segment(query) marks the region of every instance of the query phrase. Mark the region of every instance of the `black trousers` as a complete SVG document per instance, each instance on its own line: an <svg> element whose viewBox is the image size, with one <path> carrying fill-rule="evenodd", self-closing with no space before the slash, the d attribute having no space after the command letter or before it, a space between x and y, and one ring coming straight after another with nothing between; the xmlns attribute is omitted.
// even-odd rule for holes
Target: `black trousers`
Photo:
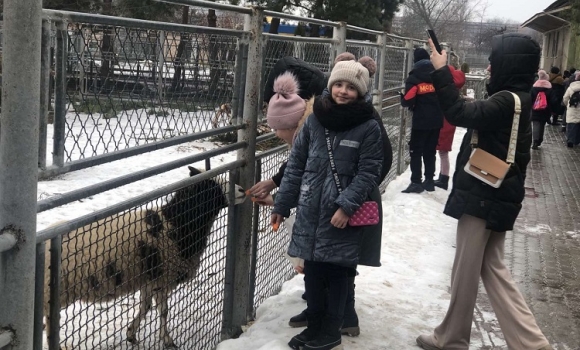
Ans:
<svg viewBox="0 0 580 350"><path fill-rule="evenodd" d="M411 169L411 182L416 183L422 183L422 162L425 166L425 180L433 180L435 175L436 153L436 149L438 142L440 129L424 130L420 130L412 129L409 145L411 161L410 165Z"/></svg>
<svg viewBox="0 0 580 350"><path fill-rule="evenodd" d="M544 135L546 122L544 121L532 121L532 131L533 141L537 142L539 146L543 141Z"/></svg>
<svg viewBox="0 0 580 350"><path fill-rule="evenodd" d="M340 331L344 319L345 307L347 299L349 295L349 279L354 278L356 269L328 263L320 262L305 261L304 268L307 303L307 310L308 328L312 328L315 331L334 336L340 336Z"/></svg>

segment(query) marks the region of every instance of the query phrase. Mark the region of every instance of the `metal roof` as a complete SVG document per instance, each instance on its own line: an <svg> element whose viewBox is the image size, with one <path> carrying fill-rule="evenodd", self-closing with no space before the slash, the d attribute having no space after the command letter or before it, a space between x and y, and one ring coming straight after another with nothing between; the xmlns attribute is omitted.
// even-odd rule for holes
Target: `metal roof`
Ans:
<svg viewBox="0 0 580 350"><path fill-rule="evenodd" d="M558 16L559 13L570 8L570 0L557 0L551 4L542 12L536 14L522 24L522 27L527 27L535 30L544 33L559 29L571 25L568 21Z"/></svg>
<svg viewBox="0 0 580 350"><path fill-rule="evenodd" d="M544 33L559 29L571 25L568 21L553 15L545 12L541 12L533 16L533 17L522 24L522 27L527 27L535 30L539 32Z"/></svg>

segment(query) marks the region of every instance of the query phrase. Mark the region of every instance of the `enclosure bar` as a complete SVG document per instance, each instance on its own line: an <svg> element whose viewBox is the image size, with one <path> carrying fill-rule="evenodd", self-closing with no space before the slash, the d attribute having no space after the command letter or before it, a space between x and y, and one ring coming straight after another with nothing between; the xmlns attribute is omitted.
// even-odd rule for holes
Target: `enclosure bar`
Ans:
<svg viewBox="0 0 580 350"><path fill-rule="evenodd" d="M255 157L258 113L260 108L259 104L261 92L261 75L256 73L261 71L263 58L263 40L261 40L263 24L263 9L253 6L251 15L245 15L244 30L250 33L248 48L247 72L245 84L243 116L243 123L247 127L238 132L238 139L248 143L248 147L238 151L238 159L247 161L245 165L240 171L240 185L248 189L254 184L255 174ZM237 222L238 232L236 236L234 297L233 322L233 327L239 328L247 323L251 312L248 307L249 301L249 277L252 231L252 215L253 207L251 202L247 201L239 207L239 218Z"/></svg>
<svg viewBox="0 0 580 350"><path fill-rule="evenodd" d="M254 303L255 297L256 270L257 264L258 242L259 238L258 233L259 229L260 209L258 204L254 202L253 207L253 212L252 237L251 260L250 272L249 281L249 297L248 301L249 303L248 307L251 314L251 318L254 319L255 317ZM262 172L262 159L256 159L256 175L255 184L262 180L261 176Z"/></svg>
<svg viewBox="0 0 580 350"><path fill-rule="evenodd" d="M37 198L38 137L40 99L41 31L41 0L36 0L4 1L2 51L3 55L2 86L2 111L0 115L0 231L13 230L19 239L18 248L0 253L0 329L9 329L14 337L8 334L1 336L8 350L31 350L33 343L33 312L34 286L36 214L35 210Z"/></svg>
<svg viewBox="0 0 580 350"><path fill-rule="evenodd" d="M276 34L267 33L263 33L264 38L265 36L269 40L284 41L299 42L303 42L321 44L330 44L334 43L334 40L329 38L320 38L304 37L300 37L288 36Z"/></svg>
<svg viewBox="0 0 580 350"><path fill-rule="evenodd" d="M298 21L306 23L316 24L325 26L334 27L338 27L338 23L314 18L310 18L302 16L283 13L278 12L274 11L266 10L262 12L266 16L276 17L281 19L285 19Z"/></svg>
<svg viewBox="0 0 580 350"><path fill-rule="evenodd" d="M51 23L47 21L42 21L41 46L41 59L40 82L40 95L39 124L38 165L40 169L46 168L47 148L47 135L48 113L50 102L50 63L51 59L50 54L50 41Z"/></svg>
<svg viewBox="0 0 580 350"><path fill-rule="evenodd" d="M43 332L43 317L44 295L45 259L45 242L42 242L36 245L35 287L34 310L34 325L33 346L33 350L43 350L43 341L44 337Z"/></svg>
<svg viewBox="0 0 580 350"><path fill-rule="evenodd" d="M288 145L281 145L276 147L260 153L256 155L256 159L261 159L267 157L268 157L277 153L279 153L285 150L288 150Z"/></svg>
<svg viewBox="0 0 580 350"><path fill-rule="evenodd" d="M55 106L53 142L53 166L63 167L64 163L66 124L66 85L67 77L66 66L68 58L67 51L68 37L65 24L61 22L57 24L56 41L55 76Z"/></svg>
<svg viewBox="0 0 580 350"><path fill-rule="evenodd" d="M50 247L49 252L50 256L49 277L49 298L50 302L49 307L49 315L46 315L51 319L49 328L48 326L46 330L48 338L48 346L49 350L60 350L60 307L60 290L62 250L62 235L54 236L50 241Z"/></svg>
<svg viewBox="0 0 580 350"><path fill-rule="evenodd" d="M382 46L375 42L370 42L354 40L347 40L347 45L360 46L375 48L379 48Z"/></svg>
<svg viewBox="0 0 580 350"><path fill-rule="evenodd" d="M208 130L191 134L173 137L168 139L147 144L116 151L80 160L65 163L62 167L52 166L39 172L39 178L43 179L70 172L80 170L99 165L127 158L138 155L163 149L169 147L210 137L239 130L243 127L233 125L221 128Z"/></svg>
<svg viewBox="0 0 580 350"><path fill-rule="evenodd" d="M116 204L72 220L45 229L36 233L36 241L37 243L49 240L60 235L64 234L112 215L132 208L141 206L158 198L173 192L179 189L211 178L233 169L239 168L245 164L245 160L237 160L227 164L177 182Z"/></svg>
<svg viewBox="0 0 580 350"><path fill-rule="evenodd" d="M224 288L224 294L222 318L222 325L221 340L232 338L234 330L232 326L232 320L234 296L234 287L235 265L234 254L235 250L236 218L236 210L234 200L235 181L237 181L238 173L237 168L229 172L229 189L228 206L226 246L225 265Z"/></svg>
<svg viewBox="0 0 580 350"><path fill-rule="evenodd" d="M245 32L237 30L197 26L193 25L175 24L170 23L120 17L94 14L44 9L43 14L44 19L60 22L71 22L69 23L79 22L112 26L121 26L135 28L171 31L193 33L208 34L241 37Z"/></svg>
<svg viewBox="0 0 580 350"><path fill-rule="evenodd" d="M72 202L141 180L193 163L203 160L208 157L214 157L223 154L241 149L248 145L244 142L239 142L197 154L192 156L186 157L142 170L138 172L129 174L65 193L65 194L54 196L38 202L37 213L43 212Z"/></svg>
<svg viewBox="0 0 580 350"><path fill-rule="evenodd" d="M199 0L156 0L156 1L175 4L191 6L205 7L205 8L221 10L235 12L245 14L251 14L252 10L247 7L243 7L234 5L224 4L214 2Z"/></svg>
<svg viewBox="0 0 580 350"><path fill-rule="evenodd" d="M352 25L347 25L347 30L355 31L357 32L369 34L374 35L381 35L384 33L381 31L373 30L365 28Z"/></svg>

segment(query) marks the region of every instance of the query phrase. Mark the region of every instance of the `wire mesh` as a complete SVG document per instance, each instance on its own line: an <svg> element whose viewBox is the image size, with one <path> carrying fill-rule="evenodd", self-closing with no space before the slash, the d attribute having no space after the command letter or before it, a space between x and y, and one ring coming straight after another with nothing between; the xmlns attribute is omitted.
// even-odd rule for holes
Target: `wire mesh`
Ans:
<svg viewBox="0 0 580 350"><path fill-rule="evenodd" d="M230 104L234 91L234 77L238 38L233 36L153 30L145 28L115 27L81 23L69 23L66 31L68 41L66 87L68 104L66 113L65 160L70 161L86 158L212 128L231 124L231 111Z"/></svg>
<svg viewBox="0 0 580 350"><path fill-rule="evenodd" d="M190 185L140 206L111 216L75 230L63 236L61 267L61 320L60 343L62 348L87 349L130 349L136 344L145 349L162 349L173 344L185 349L212 349L221 339L224 297L227 232L227 199L224 187L226 176L222 175ZM48 300L48 293L45 287L45 300ZM47 268L50 260L47 253Z"/></svg>
<svg viewBox="0 0 580 350"><path fill-rule="evenodd" d="M472 90L475 99L485 99L487 95L486 85L488 81L485 76L476 76L478 77L470 76L466 76L466 82L464 88L467 91Z"/></svg>
<svg viewBox="0 0 580 350"><path fill-rule="evenodd" d="M351 53L358 59L364 56L368 56L372 58L375 62L379 62L380 58L380 47L373 45L366 45L350 43L347 42L346 51ZM372 89L377 89L379 81L376 73L372 79Z"/></svg>
<svg viewBox="0 0 580 350"><path fill-rule="evenodd" d="M270 220L271 208L259 206L258 233L258 242L256 254L256 262L254 298L254 310L267 298L278 293L282 286L282 283L296 274L289 262L284 256L287 250L290 239L290 233L284 223L277 232L273 231L270 225ZM282 163L287 159L290 152L286 151L262 158L261 159L261 179L269 179L277 173Z"/></svg>
<svg viewBox="0 0 580 350"><path fill-rule="evenodd" d="M264 54L262 72L262 86L264 86L270 72L278 60L287 56L292 56L301 59L325 72L330 72L330 58L332 46L328 43L314 43L298 41L285 40L281 40L269 37L264 46ZM262 95L260 105L264 102L269 102L264 100Z"/></svg>

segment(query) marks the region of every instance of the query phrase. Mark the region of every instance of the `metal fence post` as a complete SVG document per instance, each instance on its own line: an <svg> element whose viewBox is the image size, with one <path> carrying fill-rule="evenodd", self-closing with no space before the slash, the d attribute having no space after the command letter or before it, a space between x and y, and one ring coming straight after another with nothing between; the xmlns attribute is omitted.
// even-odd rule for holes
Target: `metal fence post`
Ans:
<svg viewBox="0 0 580 350"><path fill-rule="evenodd" d="M39 128L38 167L42 169L46 169L47 137L47 133L48 113L50 101L50 44L50 36L51 24L47 21L43 21L42 26L41 49L41 61L40 84L40 101Z"/></svg>
<svg viewBox="0 0 580 350"><path fill-rule="evenodd" d="M386 67L386 54L387 32L377 36L377 43L379 46L379 57L377 71L376 76L378 79L377 89L377 93L373 94L373 104L375 108L379 113L382 119L383 112L382 110L383 102L384 80L385 71Z"/></svg>
<svg viewBox="0 0 580 350"><path fill-rule="evenodd" d="M4 2L2 105L0 139L0 196L2 203L0 207L0 238L15 235L19 242L9 250L0 249L0 327L5 348L11 350L28 350L33 348L33 321L35 281L37 175L38 171L38 115L40 107L41 23L41 0L22 0Z"/></svg>
<svg viewBox="0 0 580 350"><path fill-rule="evenodd" d="M398 168L398 174L402 174L405 170L406 167L405 156L406 147L405 146L407 135L407 112L401 105L400 110L400 128L399 132L397 164ZM414 48L412 40L406 40L405 46L407 50L407 55L406 70L405 72L410 72L413 65L413 52ZM406 80L406 74L404 78Z"/></svg>
<svg viewBox="0 0 580 350"><path fill-rule="evenodd" d="M163 101L164 97L164 84L163 82L164 78L165 56L164 54L165 50L165 31L159 31L158 41L157 64L158 73L157 78L157 86L159 101Z"/></svg>
<svg viewBox="0 0 580 350"><path fill-rule="evenodd" d="M247 142L247 147L238 152L238 159L243 159L247 162L240 172L240 185L245 188L250 188L253 184L255 177L255 159L257 128L257 122L259 107L260 83L261 79L260 75L254 72L261 72L262 62L262 40L263 8L253 6L251 15L246 16L244 30L250 33L248 51L247 71L245 85L243 116L243 123L246 127L238 132L238 141ZM237 222L238 231L236 236L234 302L232 321L232 326L236 328L246 324L252 313L253 302L249 296L250 292L249 281L251 260L252 232L252 217L253 207L251 201L247 201L239 206Z"/></svg>
<svg viewBox="0 0 580 350"><path fill-rule="evenodd" d="M347 23L345 22L337 22L339 27L335 27L333 31L333 50L331 50L329 65L332 69L334 62L335 58L341 53L346 52L346 45Z"/></svg>
<svg viewBox="0 0 580 350"><path fill-rule="evenodd" d="M68 40L67 27L67 23L61 22L57 24L56 39L56 53L55 72L56 76L55 87L55 112L54 119L53 150L53 166L63 167L64 163L65 141L66 123L66 71L68 54L67 53Z"/></svg>

